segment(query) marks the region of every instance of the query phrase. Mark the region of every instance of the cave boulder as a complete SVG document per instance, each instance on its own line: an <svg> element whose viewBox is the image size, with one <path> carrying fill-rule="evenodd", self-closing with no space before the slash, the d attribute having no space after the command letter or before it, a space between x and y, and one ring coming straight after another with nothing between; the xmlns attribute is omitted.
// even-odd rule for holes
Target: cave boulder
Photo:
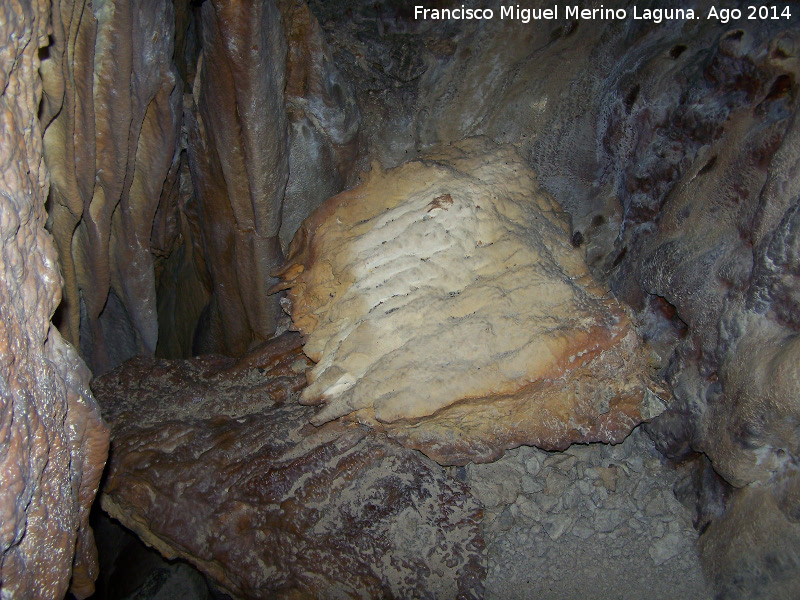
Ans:
<svg viewBox="0 0 800 600"><path fill-rule="evenodd" d="M176 361L136 358L94 382L94 390L112 427L112 446L107 477L101 496L103 509L168 558L183 557L235 598L411 598L480 598L485 572L478 524L483 512L462 482L449 478L438 464L388 439L386 435L352 423L332 422L318 429L308 424L316 409L297 403L308 365L298 334L288 333L251 351L238 360L212 356Z"/></svg>
<svg viewBox="0 0 800 600"><path fill-rule="evenodd" d="M434 151L422 158L385 172L376 164L360 186L332 198L306 220L291 244L288 261L278 273L288 293L288 311L305 340L304 351L314 364L300 402L323 407L310 420L316 426L344 417L382 431L408 447L418 449L442 464L495 461L505 449L525 444L560 450L575 442L619 442L659 404L647 388L647 364L627 310L589 274L581 251L572 243L569 220L554 200L538 188L535 175L511 146L496 146L485 138L471 138Z"/></svg>

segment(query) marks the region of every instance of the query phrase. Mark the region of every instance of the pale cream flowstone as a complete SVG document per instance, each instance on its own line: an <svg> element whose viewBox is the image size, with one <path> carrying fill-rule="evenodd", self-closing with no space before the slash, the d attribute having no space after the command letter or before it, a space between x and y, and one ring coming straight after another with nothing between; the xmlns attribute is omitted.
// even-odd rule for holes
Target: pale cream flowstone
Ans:
<svg viewBox="0 0 800 600"><path fill-rule="evenodd" d="M527 443L549 449L564 448L574 442L620 442L643 417L652 417L644 356L627 311L590 274L579 251L571 245L568 219L556 202L538 188L535 175L511 146L496 146L485 138L472 138L435 151L421 159L384 172L376 164L360 186L331 198L306 220L291 244L289 258L278 274L289 293L288 310L305 339L305 352L316 364L307 375L310 383L301 396L302 403L325 405L311 421L316 426L347 415L380 430L446 465L495 460L506 449Z"/></svg>

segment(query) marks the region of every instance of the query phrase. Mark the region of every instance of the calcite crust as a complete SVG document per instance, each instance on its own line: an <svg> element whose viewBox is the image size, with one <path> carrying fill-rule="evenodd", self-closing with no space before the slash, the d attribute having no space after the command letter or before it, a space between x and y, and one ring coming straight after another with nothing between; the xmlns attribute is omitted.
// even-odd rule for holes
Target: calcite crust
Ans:
<svg viewBox="0 0 800 600"><path fill-rule="evenodd" d="M315 409L296 403L296 393L303 387L305 360L298 334L288 333L253 350L238 361L213 355L180 361L137 358L95 381L94 390L113 429L112 451L101 499L103 509L167 557L181 557L195 565L235 598L448 598L481 599L485 569L479 525L483 510L463 483L447 476L441 466L369 429L351 423L335 422L318 429L307 424Z"/></svg>
<svg viewBox="0 0 800 600"><path fill-rule="evenodd" d="M4 46L0 55L0 259L0 599L41 600L64 597L69 590L78 600L92 595L97 574L97 553L88 517L107 457L108 432L88 387L90 373L74 349L65 342L50 320L62 297L54 242L45 229L48 177L42 156L42 134L38 114L43 85L38 73L40 49L47 46L50 8L47 2L0 2L0 37Z"/></svg>
<svg viewBox="0 0 800 600"><path fill-rule="evenodd" d="M376 166L360 186L332 198L306 220L291 245L288 261L278 273L289 296L292 321L304 336L306 353L315 363L300 401L324 406L311 420L316 426L347 415L379 429L446 465L498 459L504 449L528 443L555 450L576 442L620 442L643 417L645 362L627 311L590 274L579 251L571 245L569 221L554 200L539 190L534 174L511 147L498 147L484 138L470 138L387 172Z"/></svg>

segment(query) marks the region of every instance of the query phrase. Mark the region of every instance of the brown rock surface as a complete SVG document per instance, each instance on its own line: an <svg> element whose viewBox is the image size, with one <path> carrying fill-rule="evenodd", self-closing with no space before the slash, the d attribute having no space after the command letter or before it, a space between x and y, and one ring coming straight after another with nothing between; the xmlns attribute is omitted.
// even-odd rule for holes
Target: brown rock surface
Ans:
<svg viewBox="0 0 800 600"><path fill-rule="evenodd" d="M249 2L214 0L202 6L202 54L194 82L194 108L187 112L189 132L189 162L199 203L204 249L215 260L207 262L213 290L197 343L197 351L240 355L253 344L267 339L274 333L278 314L277 300L266 294L273 282L268 273L283 260L279 239L281 211L288 175L287 122L283 91L286 83L286 45L277 8L272 0Z"/></svg>
<svg viewBox="0 0 800 600"><path fill-rule="evenodd" d="M53 240L45 230L44 204L48 181L42 158L42 132L36 115L42 91L37 62L40 48L47 44L48 13L45 2L5 2L0 5L0 37L5 43L0 59L0 112L3 122L0 138L0 573L0 595L4 598L61 599L70 587L79 599L91 595L96 574L96 552L88 517L106 457L108 434L88 387L89 372L74 350L65 342L49 321L60 299L60 283Z"/></svg>
<svg viewBox="0 0 800 600"><path fill-rule="evenodd" d="M154 271L150 243L154 217L165 183L178 167L177 139L181 118L182 88L172 61L174 30L172 3L155 0L119 0L89 3L82 0L55 1L52 14L53 40L42 66L44 89L42 119L45 130L45 155L51 174L51 221L65 283L60 325L67 340L80 349L93 371L100 373L137 354L153 354L157 345L158 329Z"/></svg>
<svg viewBox="0 0 800 600"><path fill-rule="evenodd" d="M183 361L162 361L138 358L97 380L93 387L114 430L108 474L102 497L102 508L166 556L186 558L236 598L317 597L480 598L485 570L481 556L482 542L478 534L479 506L462 484L445 476L440 466L358 425L335 422L318 429L307 424L315 409L297 404L296 395L306 382L303 372L308 365L297 334L287 334L243 356L239 361L211 356Z"/></svg>
<svg viewBox="0 0 800 600"><path fill-rule="evenodd" d="M506 449L525 443L560 450L575 442L619 442L647 415L646 364L626 310L590 275L579 251L571 244L566 217L550 198L538 190L534 174L510 147L496 147L484 138L472 138L385 173L376 166L363 184L328 201L302 225L280 274L289 293L292 320L304 337L306 354L316 362L300 401L326 406L311 419L316 426L346 415L387 432L390 436L446 465L495 460Z"/></svg>

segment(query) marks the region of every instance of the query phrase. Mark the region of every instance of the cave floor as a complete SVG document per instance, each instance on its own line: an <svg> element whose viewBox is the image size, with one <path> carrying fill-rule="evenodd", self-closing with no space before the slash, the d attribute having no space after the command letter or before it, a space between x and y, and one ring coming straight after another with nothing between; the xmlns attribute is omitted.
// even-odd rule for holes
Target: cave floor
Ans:
<svg viewBox="0 0 800 600"><path fill-rule="evenodd" d="M487 508L482 528L487 545L489 565L485 598L493 600L563 600L592 598L605 600L704 599L713 597L703 576L696 548L698 533L692 525L692 512L677 499L675 491L685 488L688 471L665 462L645 433L639 428L617 447L603 444L575 445L563 452L547 452L529 447L517 448L492 465L470 465L460 472Z"/></svg>

